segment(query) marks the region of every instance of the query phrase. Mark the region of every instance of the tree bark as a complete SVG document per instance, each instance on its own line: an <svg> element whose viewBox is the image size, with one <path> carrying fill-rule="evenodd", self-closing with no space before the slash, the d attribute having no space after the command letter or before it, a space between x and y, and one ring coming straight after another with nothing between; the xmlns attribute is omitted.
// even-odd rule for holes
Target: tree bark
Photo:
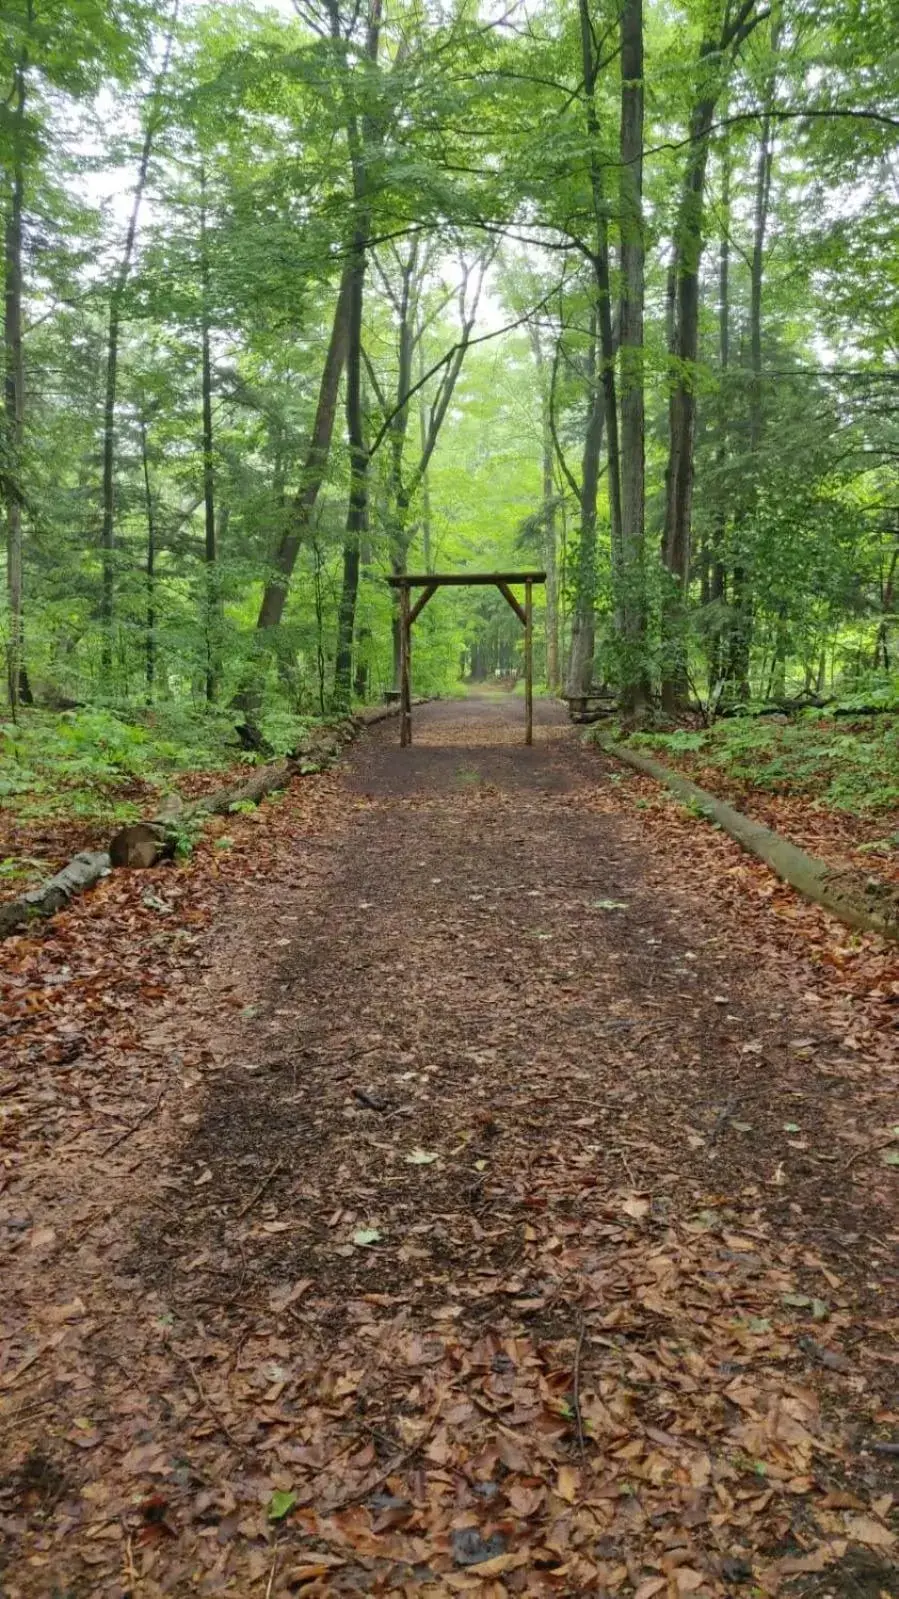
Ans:
<svg viewBox="0 0 899 1599"><path fill-rule="evenodd" d="M13 151L9 210L5 230L4 330L4 407L2 491L6 520L9 627L7 678L9 703L13 721L17 718L24 676L23 579L22 511L23 503L22 461L25 411L22 312L23 279L24 141L27 90L26 86L27 48L23 48L15 69L14 84L15 109L11 130ZM28 18L30 26L32 9L29 3Z"/></svg>
<svg viewBox="0 0 899 1599"><path fill-rule="evenodd" d="M554 468L554 448L550 410L549 383L543 346L538 327L531 325L530 334L538 381L541 411L542 525L542 559L546 574L545 597L546 685L550 692L556 693L560 685L558 575L556 514L557 504Z"/></svg>
<svg viewBox="0 0 899 1599"><path fill-rule="evenodd" d="M310 529L317 500L326 474L336 416L340 382L346 359L352 264L350 260L342 274L312 428L301 472L300 487L290 508L288 517L272 559L273 574L266 583L257 621L257 629L275 629L282 620L292 574L302 542Z"/></svg>
<svg viewBox="0 0 899 1599"><path fill-rule="evenodd" d="M217 700L221 673L221 625L217 562L218 558L215 495L215 470L212 401L212 377L210 327L210 267L208 245L205 165L201 159L199 174L200 202L199 227L199 242L202 422L205 582L206 678L206 700L210 705Z"/></svg>
<svg viewBox="0 0 899 1599"><path fill-rule="evenodd" d="M621 242L620 359L621 385L621 510L622 530L620 611L623 619L622 680L624 704L635 710L648 700L644 555L645 529L645 410L643 358L645 253L642 200L642 159L644 112L642 0L623 0L620 16L621 65L620 178Z"/></svg>
<svg viewBox="0 0 899 1599"><path fill-rule="evenodd" d="M669 442L663 558L673 587L663 617L667 658L662 688L663 707L673 713L687 701L688 673L686 626L686 606L691 570L691 534L696 416L696 367L698 352L700 268L703 253L704 189L710 138L716 110L734 54L764 15L756 10L757 0L745 0L733 10L727 3L720 33L704 38L699 49L697 97L690 115L688 153L675 230L674 374L669 404Z"/></svg>
<svg viewBox="0 0 899 1599"><path fill-rule="evenodd" d="M755 179L753 246L750 267L750 360L752 371L750 391L749 442L751 482L750 515L755 509L761 472L761 453L763 426L763 395L762 388L764 260L773 165L772 104L776 82L776 66L773 60L765 91L766 108L761 127ZM735 564L733 591L733 624L731 632L730 673L741 699L748 700L751 694L750 667L753 626L753 601L751 580L745 559ZM771 23L770 48L775 59L779 43L781 23L777 16Z"/></svg>
<svg viewBox="0 0 899 1599"><path fill-rule="evenodd" d="M604 393L596 372L596 319L594 315L591 343L592 353L588 368L591 384L591 395L583 453L580 491L580 531L575 563L575 592L566 694L571 706L590 694L595 646L595 603L597 524L597 502L600 454L606 414Z"/></svg>
<svg viewBox="0 0 899 1599"><path fill-rule="evenodd" d="M372 228L365 149L374 143L372 117L367 113L360 122L352 105L347 113L347 132L356 216L350 265L347 344L346 414L350 461L350 484L343 556L343 570L335 656L334 707L340 711L349 711L352 695L353 640L359 579L361 541L368 524L368 486L370 458L366 442L362 392L362 320L368 237ZM373 69L377 61L380 34L381 0L371 0L365 55L368 66ZM339 37L337 0L332 1L332 31Z"/></svg>
<svg viewBox="0 0 899 1599"><path fill-rule="evenodd" d="M25 930L32 921L50 916L64 908L75 895L94 885L110 869L110 856L105 852L84 851L79 853L58 872L39 887L24 894L13 900L0 905L0 940Z"/></svg>
<svg viewBox="0 0 899 1599"><path fill-rule="evenodd" d="M161 68L151 93L134 194L122 255L110 295L103 421L102 466L102 580L100 616L102 630L101 649L101 671L108 684L112 663L112 635L115 601L115 423L121 314L132 262L142 201L146 186L153 146L159 120L159 99L168 73L178 12L178 0L175 0L171 22L166 38Z"/></svg>
<svg viewBox="0 0 899 1599"><path fill-rule="evenodd" d="M622 550L622 520L618 418L615 369L615 338L613 326L608 235L608 215L599 154L600 132L596 101L596 83L599 69L588 0L579 0L579 12L585 112L589 151L589 173L595 231L595 249L591 256L596 284L596 304L601 362L600 373L605 409L606 445L613 571L620 573Z"/></svg>
<svg viewBox="0 0 899 1599"><path fill-rule="evenodd" d="M730 153L726 143L722 150L721 199L722 220L719 247L719 306L718 310L719 398L716 421L717 433L715 460L718 477L719 506L712 528L709 556L709 602L718 608L711 641L708 688L710 696L724 675L725 667L724 652L725 638L723 609L726 597L726 548L728 517L725 495L725 475L728 457L728 396L726 388L730 346L730 192L731 172Z"/></svg>
<svg viewBox="0 0 899 1599"><path fill-rule="evenodd" d="M144 482L147 534L145 572L146 594L145 627L145 675L147 704L153 704L156 672L156 619L155 586L156 532L155 508L151 485L146 421L143 417L140 424L142 465Z"/></svg>

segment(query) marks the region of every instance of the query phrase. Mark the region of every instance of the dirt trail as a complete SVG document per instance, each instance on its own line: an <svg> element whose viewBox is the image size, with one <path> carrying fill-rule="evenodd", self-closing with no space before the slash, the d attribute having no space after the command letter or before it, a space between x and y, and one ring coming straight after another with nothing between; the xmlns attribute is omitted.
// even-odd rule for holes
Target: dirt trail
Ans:
<svg viewBox="0 0 899 1599"><path fill-rule="evenodd" d="M178 1005L134 1017L141 1053L105 1087L127 1133L118 1145L91 1132L11 1163L0 1210L11 1337L0 1377L0 1593L4 1599L80 1595L501 1594L895 1595L899 1484L896 1281L896 1059L884 1027L885 995L836 992L828 928L797 949L769 902L748 897L737 852L683 817L673 827L575 737L554 705L538 701L535 748L522 747L522 704L494 695L416 710L413 749L400 752L391 723L359 743L328 795L327 821L278 847L269 879L229 890Z"/></svg>

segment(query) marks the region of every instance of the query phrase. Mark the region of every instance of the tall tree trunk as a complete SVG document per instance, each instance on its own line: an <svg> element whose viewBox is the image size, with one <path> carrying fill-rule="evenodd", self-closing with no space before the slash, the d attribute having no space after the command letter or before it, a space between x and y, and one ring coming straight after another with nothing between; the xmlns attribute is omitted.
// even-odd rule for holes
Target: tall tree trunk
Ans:
<svg viewBox="0 0 899 1599"><path fill-rule="evenodd" d="M432 571L432 517L430 487L430 475L427 466L421 476L421 514L423 561L425 573ZM418 392L419 439L420 456L424 458L426 449L428 430L428 417L423 385L426 371L423 328L418 329L418 380L421 385Z"/></svg>
<svg viewBox="0 0 899 1599"><path fill-rule="evenodd" d="M531 325L530 334L538 380L541 410L542 520L542 558L546 573L545 633L546 637L546 685L551 692L557 692L560 687L558 577L555 476L554 471L554 452L549 383L543 346L538 327Z"/></svg>
<svg viewBox="0 0 899 1599"><path fill-rule="evenodd" d="M115 423L121 315L133 257L141 205L146 186L155 135L158 130L160 97L168 73L178 12L178 0L175 0L170 26L166 37L161 67L149 99L146 123L132 205L122 255L110 294L105 390L103 416L102 473L102 582L100 616L102 630L101 647L101 667L104 678L108 681L112 664L112 636L115 600Z"/></svg>
<svg viewBox="0 0 899 1599"><path fill-rule="evenodd" d="M145 570L146 598L145 623L145 675L147 704L153 704L156 672L156 618L155 585L156 534L155 507L151 484L146 420L142 418L140 423L142 467L144 481L146 526L147 532Z"/></svg>
<svg viewBox="0 0 899 1599"><path fill-rule="evenodd" d="M725 141L722 149L721 200L721 232L719 244L719 295L718 318L719 392L716 423L717 436L715 454L719 504L712 527L709 556L710 563L708 601L717 608L711 639L709 666L709 694L721 681L725 671L724 650L725 637L723 609L726 597L726 550L728 515L725 494L725 477L728 455L728 415L729 397L726 386L729 367L730 333L730 192L731 174L730 151Z"/></svg>
<svg viewBox="0 0 899 1599"><path fill-rule="evenodd" d="M644 334L644 247L642 201L642 159L644 112L642 0L623 0L620 16L621 64L620 179L621 236L620 365L621 377L621 612L624 624L623 651L623 686L625 703L634 709L647 700L646 619L644 557L645 527L645 407L643 356Z"/></svg>
<svg viewBox="0 0 899 1599"><path fill-rule="evenodd" d="M690 579L692 502L696 413L695 371L698 353L699 311L699 273L703 251L704 189L711 131L717 106L736 51L768 12L758 10L758 0L744 0L732 5L727 1L719 34L704 37L698 55L697 96L690 118L688 151L675 231L676 278L673 352L676 364L669 405L669 449L666 479L666 507L663 556L674 590L663 616L667 661L661 696L666 710L675 711L687 700L688 672L686 625L686 604Z"/></svg>
<svg viewBox="0 0 899 1599"><path fill-rule="evenodd" d="M346 359L349 309L352 274L352 258L342 274L312 427L301 472L300 485L272 559L273 574L266 583L257 621L257 629L275 629L281 622L288 594L290 580L303 539L310 530L319 493L326 474L336 416L340 382Z"/></svg>
<svg viewBox="0 0 899 1599"><path fill-rule="evenodd" d="M350 461L350 483L343 553L343 570L335 656L334 707L342 712L350 710L352 687L353 640L359 580L361 542L368 525L368 487L370 458L366 442L362 388L362 321L368 238L372 227L365 155L375 140L371 115L364 115L360 124L352 107L346 119L356 217L350 266L347 348L346 414ZM365 57L372 66L377 62L380 31L381 0L371 0ZM336 0L333 0L332 26L337 20Z"/></svg>
<svg viewBox="0 0 899 1599"><path fill-rule="evenodd" d="M367 224L356 233L353 252L354 266L350 295L347 359L346 406L347 429L350 455L350 485L343 553L343 567L335 664L334 705L340 711L348 711L351 703L353 640L359 581L361 541L368 523L368 481L369 459L365 438L361 380L362 358L362 317L366 260L366 240L369 230Z"/></svg>
<svg viewBox="0 0 899 1599"><path fill-rule="evenodd" d="M753 230L753 247L750 268L750 358L752 377L750 389L749 444L751 463L751 500L748 521L756 510L761 473L761 453L763 422L762 360L763 352L763 323L762 318L765 250L773 164L772 104L776 85L776 57L782 24L780 17L775 15L771 24L770 44L772 63L765 89L766 108L762 123L756 167ZM752 584L745 559L742 554L740 561L735 563L733 591L733 624L731 636L730 671L741 699L748 699L751 693L750 668L753 625ZM781 624L776 633L780 642L785 635ZM749 530L744 526L743 537L745 541Z"/></svg>
<svg viewBox="0 0 899 1599"><path fill-rule="evenodd" d="M2 489L6 521L9 612L9 634L7 664L8 695L12 717L15 721L22 693L24 673L22 513L23 503L22 460L24 434L24 368L22 335L24 166L24 129L26 109L27 49L23 49L15 70L14 87L15 107L12 128L13 152L9 209L5 229L4 332L4 419L2 461ZM28 19L30 25L32 11L29 4Z"/></svg>
<svg viewBox="0 0 899 1599"><path fill-rule="evenodd" d="M212 382L210 328L210 269L208 247L205 164L201 161L199 175L200 199L199 233L200 255L201 327L203 487L205 534L205 595L206 669L206 701L211 704L217 699L221 672L221 637L215 492L215 475L212 400Z"/></svg>
<svg viewBox="0 0 899 1599"><path fill-rule="evenodd" d="M567 682L567 696L572 703L584 698L591 689L595 640L595 606L597 523L597 502L600 454L606 413L603 389L596 372L596 318L594 314L591 342L593 353L590 360L591 397L584 443L580 491L580 528L575 564L574 587L575 594Z"/></svg>
<svg viewBox="0 0 899 1599"><path fill-rule="evenodd" d="M595 231L595 248L591 257L596 285L596 302L600 355L600 373L605 409L606 446L613 568L620 570L622 547L622 522L619 443L615 367L615 338L613 326L608 235L608 215L600 158L600 132L596 101L596 85L599 68L595 44L595 37L588 0L579 0L579 12L585 112L589 151L589 173Z"/></svg>
<svg viewBox="0 0 899 1599"><path fill-rule="evenodd" d="M666 710L674 712L686 701L688 668L685 632L685 609L691 562L691 523L696 413L695 370L698 352L699 306L699 272L703 248L703 194L710 136L718 95L707 94L699 99L690 118L687 166L678 212L675 236L676 269L673 343L676 366L669 402L669 452L666 479L666 511L662 557L674 589L664 609L666 658L661 697ZM713 48L706 41L700 55L700 65Z"/></svg>

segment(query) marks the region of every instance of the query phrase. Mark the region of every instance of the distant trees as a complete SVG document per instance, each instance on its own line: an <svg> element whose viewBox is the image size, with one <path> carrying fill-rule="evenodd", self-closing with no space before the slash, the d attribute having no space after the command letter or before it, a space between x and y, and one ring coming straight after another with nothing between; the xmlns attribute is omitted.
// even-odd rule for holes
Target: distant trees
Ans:
<svg viewBox="0 0 899 1599"><path fill-rule="evenodd" d="M226 4L181 12L168 0L56 5L47 20L30 0L11 0L0 18L7 83L0 132L4 309L0 497L8 578L3 627L9 705L53 691L117 701L188 697L257 713L267 703L309 710L394 686L396 641L385 573L418 564L545 567L545 678L577 699L605 680L635 712L658 700L673 711L697 696L737 700L820 680L842 661L892 670L896 566L896 190L899 78L892 58L868 70L889 22L886 1L837 0L816 18L792 0L691 0L677 20L651 0L559 0L528 33L459 5L440 17L311 0L291 19ZM502 621L453 594L422 616L415 669L448 687L462 657L491 672L521 646Z"/></svg>

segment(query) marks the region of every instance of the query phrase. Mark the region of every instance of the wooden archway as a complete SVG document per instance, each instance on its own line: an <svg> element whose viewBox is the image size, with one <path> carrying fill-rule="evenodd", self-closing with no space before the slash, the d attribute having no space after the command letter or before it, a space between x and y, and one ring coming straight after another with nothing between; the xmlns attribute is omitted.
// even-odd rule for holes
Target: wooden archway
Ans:
<svg viewBox="0 0 899 1599"><path fill-rule="evenodd" d="M388 583L399 591L400 611L400 744L404 747L412 742L411 713L411 629L414 622L439 588L450 586L497 586L525 628L525 671L526 745L532 745L533 707L532 592L534 584L545 584L546 572L503 572L499 573L431 574L396 574L388 577ZM523 585L525 589L525 602L523 607L512 592L512 585ZM410 600L413 587L423 591L413 605Z"/></svg>

